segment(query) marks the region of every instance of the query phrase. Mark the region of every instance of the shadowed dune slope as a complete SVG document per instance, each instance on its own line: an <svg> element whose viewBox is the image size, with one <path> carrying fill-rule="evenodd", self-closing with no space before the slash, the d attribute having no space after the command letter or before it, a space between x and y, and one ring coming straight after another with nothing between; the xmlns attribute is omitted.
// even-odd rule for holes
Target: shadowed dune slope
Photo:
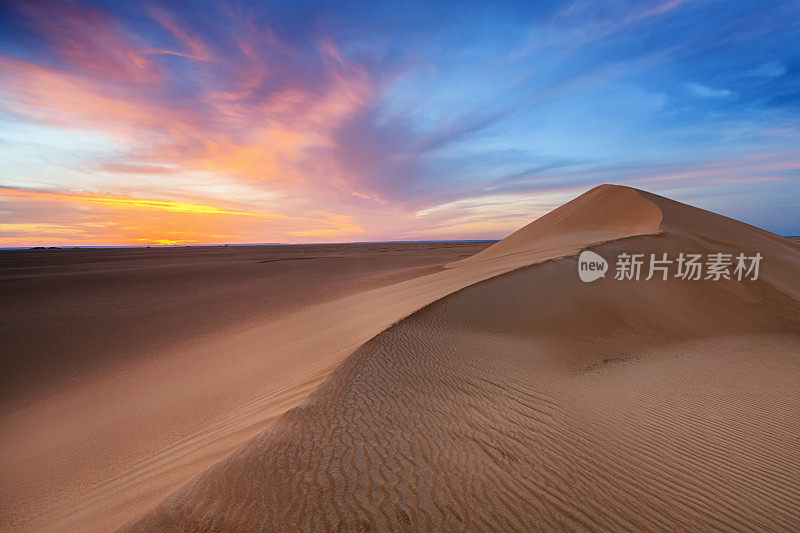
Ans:
<svg viewBox="0 0 800 533"><path fill-rule="evenodd" d="M591 248L611 261L618 253L669 253L760 252L764 257L759 281L615 281L612 275L587 285L579 281L575 256L532 265L472 285L428 305L365 343L302 403L242 447L172 495L130 528L134 530L188 531L313 530L630 530L798 530L800 526L800 385L800 247L789 240L698 209L630 189L602 187L598 193L622 192L660 223L661 233L615 240ZM592 218L585 206L573 216Z"/></svg>
<svg viewBox="0 0 800 533"><path fill-rule="evenodd" d="M663 214L662 227L676 242L680 242L686 247L686 251L694 249L735 253L745 252L748 256L757 252L767 257L764 270L765 278L769 283L796 299L800 299L800 261L798 261L799 242L715 213L700 209L650 193L640 191L642 195L660 208Z"/></svg>

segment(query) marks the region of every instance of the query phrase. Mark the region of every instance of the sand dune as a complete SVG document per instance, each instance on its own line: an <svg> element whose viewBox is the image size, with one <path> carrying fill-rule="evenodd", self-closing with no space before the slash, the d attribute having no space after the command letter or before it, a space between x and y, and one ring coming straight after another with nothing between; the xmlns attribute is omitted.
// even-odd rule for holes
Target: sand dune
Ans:
<svg viewBox="0 0 800 533"><path fill-rule="evenodd" d="M442 265L484 249L488 243L334 245L282 248L121 251L116 254L88 251L70 259L61 254L21 264L11 259L7 278L31 285L9 291L33 299L28 305L3 310L9 366L26 379L22 406L11 396L0 419L0 523L12 530L112 530L150 508L182 484L196 476L268 426L272 420L300 402L361 344L412 312L460 288L526 264L578 251L574 243L457 268L442 269ZM53 361L76 359L84 363L62 372L37 373ZM39 357L16 370L15 357ZM62 337L70 337L74 343L58 344Z"/></svg>
<svg viewBox="0 0 800 533"><path fill-rule="evenodd" d="M114 530L125 524L132 530L443 529L447 530L612 529L795 529L799 528L800 390L800 244L744 224L627 187L599 186L495 244L361 245L279 249L166 251L164 256L68 256L56 254L25 264L9 259L4 276L16 297L30 297L17 316L3 309L4 344L37 359L11 369L24 378L4 403L0 423L0 525L7 530ZM760 281L579 282L575 254L587 246L609 258L619 252L759 252L765 256ZM37 329L24 329L35 315L47 318ZM72 364L41 373L61 357ZM78 329L70 344L57 341Z"/></svg>
<svg viewBox="0 0 800 533"><path fill-rule="evenodd" d="M427 292L448 290L446 285L424 282L428 274L442 271L442 264L486 247L487 243L407 243L399 244L113 250L43 250L2 253L3 296L0 301L5 392L0 417L0 530L110 530L147 509L262 429L270 420L303 399L338 363L364 341L427 300ZM351 313L353 308L374 312Z"/></svg>
<svg viewBox="0 0 800 533"><path fill-rule="evenodd" d="M469 259L452 263L450 270L432 275L439 284L455 273L495 264L491 274L453 285L450 292L377 334L346 358L310 396L236 451L181 488L129 528L136 531L323 530L693 530L796 530L800 529L800 248L792 241L714 214L633 189L603 185ZM759 281L617 281L609 277L587 285L578 280L575 250L587 247L608 258L620 253L665 253L760 252L764 257Z"/></svg>

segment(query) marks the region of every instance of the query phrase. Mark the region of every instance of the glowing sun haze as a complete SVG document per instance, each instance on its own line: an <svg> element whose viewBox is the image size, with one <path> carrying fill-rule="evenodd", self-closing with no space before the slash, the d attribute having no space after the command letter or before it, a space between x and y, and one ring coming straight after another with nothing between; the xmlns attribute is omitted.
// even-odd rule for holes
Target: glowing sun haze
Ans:
<svg viewBox="0 0 800 533"><path fill-rule="evenodd" d="M800 234L800 3L698 0L470 3L408 2L79 2L35 1L3 2L0 17L0 246L308 242L499 238L594 185L610 182L645 188L785 234Z"/></svg>

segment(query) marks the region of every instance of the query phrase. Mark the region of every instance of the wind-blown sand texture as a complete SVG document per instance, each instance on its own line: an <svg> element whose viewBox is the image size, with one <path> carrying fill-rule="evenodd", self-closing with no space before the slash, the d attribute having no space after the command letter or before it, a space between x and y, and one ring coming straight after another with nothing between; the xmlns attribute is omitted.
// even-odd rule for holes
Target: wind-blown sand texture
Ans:
<svg viewBox="0 0 800 533"><path fill-rule="evenodd" d="M178 491L131 528L135 530L549 530L553 529L632 530L798 530L800 517L800 249L795 242L729 219L633 189L603 186L539 220L551 229L565 228L565 241L575 243L578 235L623 236L625 232L658 234L625 238L593 247L599 254L614 258L616 253L759 252L765 257L759 281L616 281L608 278L587 286L578 280L575 256L535 264L468 286L425 307L367 341L300 405L283 415L268 429ZM558 237L536 227L538 222L456 266L527 254L525 236L531 246L559 247ZM592 227L595 221L610 225L603 232ZM636 220L623 221L627 210Z"/></svg>
<svg viewBox="0 0 800 533"><path fill-rule="evenodd" d="M149 450L119 474L77 495L68 491L35 522L26 518L26 500L7 508L8 486L3 487L4 516L18 520L12 528L113 529L130 520L127 529L173 531L422 530L798 530L800 516L800 244L720 216L630 188L601 185L472 257L445 259L448 268L342 296L135 368L136 372L103 385L83 387L49 411L37 405L2 420L4 448L11 446L11 429L25 441L59 412L76 413L93 403L96 410L75 435L115 429L99 449L108 459L91 471L124 462L125 454L156 436L164 450ZM578 279L575 253L588 247L609 259L620 253L760 252L764 257L759 281L615 281L611 277L586 285ZM34 443L33 454L16 445L14 461L2 460L3 480L10 474L24 478L44 449L59 459L94 457L89 447L76 456L69 441L59 448ZM95 400L119 394L120 384L134 401L104 409ZM114 439L133 442L126 450L113 448ZM166 492L188 481L159 504Z"/></svg>
<svg viewBox="0 0 800 533"><path fill-rule="evenodd" d="M426 284L418 290L421 303L413 299L415 285L404 282L442 271L442 264L474 254L491 243L387 243L341 245L0 251L0 353L2 357L0 425L0 530L112 530L151 506L267 426L270 420L303 399L353 349L418 305L425 305ZM379 296L374 314L354 314L351 310L369 301L372 294ZM387 300L386 295L409 294L408 302ZM432 291L447 289L432 282Z"/></svg>

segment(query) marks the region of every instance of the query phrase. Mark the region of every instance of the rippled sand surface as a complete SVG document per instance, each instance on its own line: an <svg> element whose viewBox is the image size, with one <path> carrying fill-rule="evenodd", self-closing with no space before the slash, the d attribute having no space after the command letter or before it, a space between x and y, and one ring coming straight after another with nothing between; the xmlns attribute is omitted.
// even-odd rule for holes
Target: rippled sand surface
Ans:
<svg viewBox="0 0 800 533"><path fill-rule="evenodd" d="M461 284L373 336L339 364L331 375L304 400L234 452L171 495L129 529L170 531L425 530L468 531L495 530L796 530L800 529L800 250L797 243L742 223L633 189L602 185L473 257L453 262L435 281L442 283L456 272L493 265L492 274ZM578 280L575 251L587 247L609 259L620 253L760 253L764 256L759 281L615 281L611 276L588 285Z"/></svg>

